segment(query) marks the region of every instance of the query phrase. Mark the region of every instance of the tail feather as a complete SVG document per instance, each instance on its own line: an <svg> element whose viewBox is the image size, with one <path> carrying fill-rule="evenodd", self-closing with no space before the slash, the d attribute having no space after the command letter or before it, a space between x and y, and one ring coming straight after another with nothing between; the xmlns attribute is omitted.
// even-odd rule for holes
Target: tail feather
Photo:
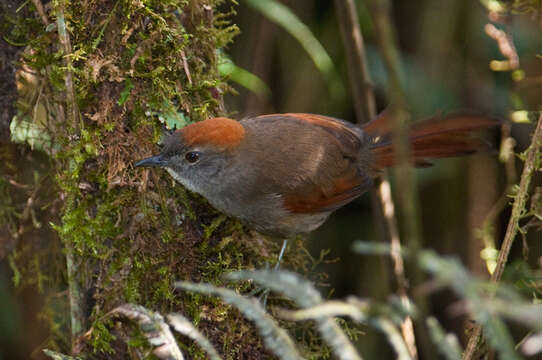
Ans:
<svg viewBox="0 0 542 360"><path fill-rule="evenodd" d="M432 165L428 160L439 158L452 157L492 150L491 145L482 139L472 135L481 130L497 126L501 124L499 120L486 116L461 113L457 113L441 117L437 116L413 124L409 130L409 138L413 165L420 167ZM392 167L396 161L395 150L391 140L390 116L381 116L374 121L376 122L367 124L364 128L370 135L375 136L375 141L371 147L377 169Z"/></svg>

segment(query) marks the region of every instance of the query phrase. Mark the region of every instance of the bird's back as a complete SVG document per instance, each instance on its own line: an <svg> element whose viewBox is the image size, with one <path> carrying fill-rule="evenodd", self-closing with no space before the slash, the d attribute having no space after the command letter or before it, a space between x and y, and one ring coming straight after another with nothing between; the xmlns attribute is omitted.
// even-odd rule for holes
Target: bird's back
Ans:
<svg viewBox="0 0 542 360"><path fill-rule="evenodd" d="M258 211L265 207L264 202L270 202L269 213L270 218L277 214L275 209L276 202L280 202L284 210L278 222L283 221L303 223L302 217L306 219L303 232L307 232L320 225L333 210L351 201L368 189L371 178L365 168L369 162L364 158L369 152L367 150L369 139L364 138L363 130L340 120L322 116L306 114L277 114L245 119L240 122L248 133L238 151L251 153L251 164L245 164L245 169L243 189L247 197L247 203L259 203ZM317 219L321 219L316 226L314 223ZM276 148L276 144L282 144L281 148ZM277 223L276 215L272 222ZM260 212L257 217L262 218Z"/></svg>

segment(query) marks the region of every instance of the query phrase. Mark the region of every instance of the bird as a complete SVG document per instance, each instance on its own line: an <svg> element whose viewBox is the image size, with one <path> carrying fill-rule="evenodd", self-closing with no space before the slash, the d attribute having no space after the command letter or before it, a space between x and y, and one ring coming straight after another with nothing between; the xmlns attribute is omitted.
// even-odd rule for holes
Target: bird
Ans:
<svg viewBox="0 0 542 360"><path fill-rule="evenodd" d="M304 113L271 114L245 118L239 121L223 117L212 118L190 124L174 132L165 138L160 154L137 161L136 167L164 167L174 179L191 191L202 195L217 209L263 234L286 239L311 232L323 224L332 212L349 203L370 189L373 179L385 169L395 165L398 157L392 141L390 113L386 111L369 122L360 126L329 116ZM407 131L410 148L410 161L413 166L428 167L432 159L464 155L491 149L486 141L472 134L481 130L497 126L499 121L489 116L466 113L452 113L445 116L437 116L413 123Z"/></svg>

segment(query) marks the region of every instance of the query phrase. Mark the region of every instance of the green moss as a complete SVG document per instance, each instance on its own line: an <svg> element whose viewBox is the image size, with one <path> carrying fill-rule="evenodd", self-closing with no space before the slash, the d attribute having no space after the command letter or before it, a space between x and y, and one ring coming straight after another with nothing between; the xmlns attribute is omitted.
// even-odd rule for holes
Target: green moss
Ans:
<svg viewBox="0 0 542 360"><path fill-rule="evenodd" d="M112 354L115 352L111 344L116 338L110 331L111 321L94 321L92 325L92 331L90 334L90 338L89 342L94 352L100 352L108 354Z"/></svg>
<svg viewBox="0 0 542 360"><path fill-rule="evenodd" d="M36 71L45 85L42 96L47 112L47 129L58 149L52 154L57 196L62 198L62 213L52 222L66 253L71 254L75 273L43 273L43 261L37 257L20 273L23 278L29 267L36 269L34 283L44 289L56 284L58 290L65 290L68 284L59 282L64 279L77 284L68 288L81 302L82 328L91 332L83 340L90 351L101 356L115 352L121 357L126 349L119 346L118 328L104 315L117 306L127 302L136 303L163 314L175 311L185 314L216 344L223 344L225 358L241 358L244 350L261 348L260 339L253 336L253 327L236 312L217 299L191 294L177 294L173 288L173 281L183 279L224 284L223 274L228 271L262 266L268 261L273 261L279 246L267 239L252 242L239 223L220 214L203 199L176 185L165 172L133 169L134 161L157 152L166 122L172 127L222 114L222 94L230 89L217 70L217 50L227 46L239 30L228 21L234 3L227 1L176 0L120 1L69 1L63 10L73 51L70 55L77 106L82 120L76 124L69 123L63 109L67 108L64 97L66 68L55 33L46 33L42 26L34 33L28 32L36 27L36 19L21 24L17 41L26 41L32 49L25 55L24 63ZM50 308L44 312L54 330L54 348L68 350L68 303ZM203 352L191 344L188 351L196 358L202 358ZM237 284L239 291L249 290L251 284ZM13 268L20 269L18 258L14 255ZM56 248L57 261L66 255ZM220 3L227 12L221 14L217 7ZM142 345L137 340L129 346ZM54 21L54 12L48 15Z"/></svg>

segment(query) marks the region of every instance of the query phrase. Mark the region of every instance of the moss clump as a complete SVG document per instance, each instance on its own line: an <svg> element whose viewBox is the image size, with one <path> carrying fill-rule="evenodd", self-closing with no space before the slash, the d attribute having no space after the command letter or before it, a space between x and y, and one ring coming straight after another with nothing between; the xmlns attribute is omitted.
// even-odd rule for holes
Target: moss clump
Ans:
<svg viewBox="0 0 542 360"><path fill-rule="evenodd" d="M230 89L217 70L219 49L224 48L239 30L227 20L235 1L171 0L101 0L52 1L47 17L50 24L63 13L72 50L71 54L64 53L54 25L45 27L34 8L34 17L15 21L14 35L28 45L20 67L29 81L26 107L20 104L20 118L34 125L52 146L42 148L51 158L50 192L58 200L48 219L59 238L55 239L54 266L39 265L35 281L31 275L32 263L40 258L20 247L13 257L13 267L26 282L58 290L68 290L72 297L71 305L67 296L43 312L54 330L48 347L69 353L68 316L71 307L72 349L95 358L128 357L130 352L125 342L126 333L104 315L115 307L128 302L136 303L161 313L180 312L192 318L199 328L223 353L225 358L262 358L267 356L251 325L238 313L216 299L173 291L174 280L204 281L224 286L223 273L234 270L261 267L277 255L280 244L245 230L237 221L225 217L209 206L205 200L176 185L165 172L133 170L134 161L156 152L166 124L169 127L224 114L222 94ZM303 267L307 259L297 244L289 259L294 267ZM65 80L68 71L72 73L75 103L70 105ZM202 358L202 352L190 343L186 349L195 358ZM67 112L74 104L78 111L75 120ZM31 110L37 107L44 109L38 118ZM236 285L240 291L249 289L249 284ZM5 184L0 181L0 192Z"/></svg>

